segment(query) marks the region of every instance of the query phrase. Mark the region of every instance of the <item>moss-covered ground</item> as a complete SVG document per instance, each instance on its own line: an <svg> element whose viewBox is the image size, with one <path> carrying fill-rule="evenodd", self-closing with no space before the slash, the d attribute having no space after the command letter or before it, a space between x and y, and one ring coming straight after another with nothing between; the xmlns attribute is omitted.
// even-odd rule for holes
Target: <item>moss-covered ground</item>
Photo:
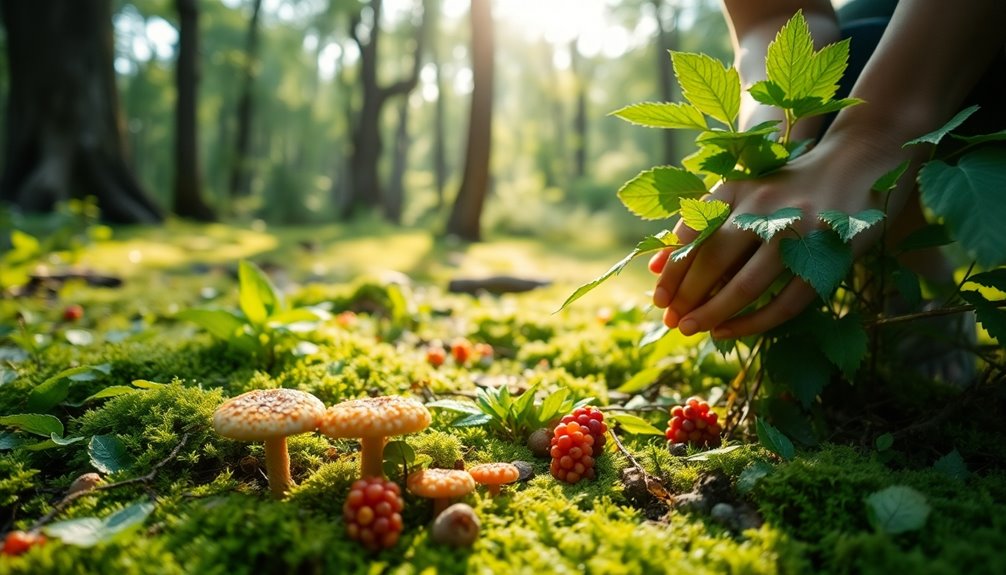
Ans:
<svg viewBox="0 0 1006 575"><path fill-rule="evenodd" d="M312 393L328 405L367 395L394 394L464 400L480 387L510 385L516 393L536 383L543 397L562 388L605 408L621 405L662 430L669 418L665 406L688 396L721 397L737 369L715 353L703 360L698 339L670 339L640 348L639 341L657 318L643 307L649 280L640 266L561 314L552 313L575 286L597 275L626 250L587 236L573 247L517 238L466 246L433 240L428 234L369 226L276 230L174 225L155 230L116 230L115 239L84 250L80 264L124 278L120 288L99 288L68 282L53 293L0 300L0 408L7 424L0 433L0 532L64 526L21 556L0 555L0 573L159 573L598 573L1006 573L1006 448L1002 386L972 392L914 383L879 391L843 388L863 409L831 420L830 441L798 446L795 457L785 461L759 445L756 437L739 432L728 444L737 448L703 457L672 455L662 437L619 431L619 437L636 462L667 487L674 508L622 480L630 460L609 441L594 481L560 485L524 444L486 427L452 427L454 413L436 408L430 429L405 438L422 460L436 466L518 460L532 463L535 475L492 498L481 492L466 497L481 518L481 536L470 549L439 546L430 539L430 502L408 495L403 536L394 548L370 554L346 536L341 507L358 470L359 444L314 434L292 437L288 447L296 486L285 501L272 500L264 475L263 446L221 438L211 428L212 413L225 399L254 388L291 387ZM317 306L331 312L331 320L272 335L258 354L237 348L174 316L181 310L209 307L239 309L236 272L240 258L256 261L295 306ZM517 295L474 297L445 293L448 278L495 274L554 279L551 287ZM429 364L427 348L460 337L494 346L493 360ZM635 397L615 391L659 357L681 356L675 377ZM924 499L887 512L886 523L871 518L868 497L890 487L909 488ZM57 417L65 429L46 440L8 417L31 412ZM75 477L101 471L105 487L60 504ZM102 520L122 509L150 511L140 522L120 531ZM715 499L684 506L696 484L719 481ZM42 384L67 390L53 406L38 404ZM83 319L66 321L63 310L72 303L83 306ZM51 378L65 369L92 366L69 379ZM728 503L737 513L712 512L713 502Z"/></svg>

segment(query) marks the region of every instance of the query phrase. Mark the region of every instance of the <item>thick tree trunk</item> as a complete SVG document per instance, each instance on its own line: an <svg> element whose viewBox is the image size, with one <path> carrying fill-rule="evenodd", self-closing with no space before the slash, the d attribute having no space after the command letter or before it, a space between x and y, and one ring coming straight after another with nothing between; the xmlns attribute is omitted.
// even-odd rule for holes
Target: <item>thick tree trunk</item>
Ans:
<svg viewBox="0 0 1006 575"><path fill-rule="evenodd" d="M371 28L366 42L360 37L358 28L362 19L360 13L350 20L350 32L360 51L360 81L363 91L363 102L354 127L351 163L351 186L349 197L343 205L342 218L349 218L360 208L383 206L382 189L378 172L378 165L383 149L380 121L382 111L387 99L398 96L406 97L418 84L421 56L426 33L427 11L424 4L422 22L417 28L412 70L408 77L386 86L379 85L377 77L380 30L379 26L383 4L383 0L371 0L369 4Z"/></svg>
<svg viewBox="0 0 1006 575"><path fill-rule="evenodd" d="M675 102L674 87L675 83L669 51L676 48L678 33L678 10L677 6L671 6L672 16L669 30L663 16L665 0L652 0L658 29L657 42L657 59L662 99L666 102ZM675 142L675 130L662 130L664 164L671 165L678 161Z"/></svg>
<svg viewBox="0 0 1006 575"><path fill-rule="evenodd" d="M445 203L444 197L447 175L447 168L445 146L445 115L445 88L442 76L442 64L440 60L439 50L435 48L433 57L436 74L437 98L434 113L433 159L436 193L436 210L442 209Z"/></svg>
<svg viewBox="0 0 1006 575"><path fill-rule="evenodd" d="M110 0L33 0L0 2L6 29L10 81L5 172L0 180L0 199L28 211L50 212L56 203L73 198L96 196L105 220L124 223L150 223L162 221L161 211L141 187L126 165L126 151L113 65L113 42Z"/></svg>
<svg viewBox="0 0 1006 575"><path fill-rule="evenodd" d="M471 13L473 90L469 124L466 158L463 179L447 225L447 232L470 241L479 241L481 237L480 221L483 207L488 190L490 168L494 64L493 27L491 8L491 0L471 0Z"/></svg>
<svg viewBox="0 0 1006 575"><path fill-rule="evenodd" d="M392 173L387 195L384 199L383 206L385 218L390 222L397 224L401 223L405 193L404 176L407 167L408 153L410 138L408 129L409 113L409 106L408 97L404 96L399 109L399 120L396 134Z"/></svg>
<svg viewBox="0 0 1006 575"><path fill-rule="evenodd" d="M204 221L214 221L215 215L202 198L202 186L198 155L197 120L198 44L198 9L197 0L176 0L180 23L179 32L179 46L176 75L177 91L175 154L176 167L174 177L173 212L179 216Z"/></svg>
<svg viewBox="0 0 1006 575"><path fill-rule="evenodd" d="M242 75L242 86L238 106L238 122L236 136L234 158L232 163L229 190L231 198L246 196L250 194L252 176L250 166L251 128L253 113L253 90L256 73L259 39L259 24L262 0L254 0L252 15L249 23Z"/></svg>

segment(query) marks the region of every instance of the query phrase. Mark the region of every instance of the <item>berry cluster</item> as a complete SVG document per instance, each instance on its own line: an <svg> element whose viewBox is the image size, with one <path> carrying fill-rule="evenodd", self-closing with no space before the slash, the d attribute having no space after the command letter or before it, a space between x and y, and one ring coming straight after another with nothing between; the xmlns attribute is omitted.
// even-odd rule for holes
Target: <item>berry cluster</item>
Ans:
<svg viewBox="0 0 1006 575"><path fill-rule="evenodd" d="M456 365L461 366L467 365L471 361L477 361L484 366L490 365L493 361L494 353L492 346L486 343L473 343L466 338L460 337L453 340L446 348L442 342L436 341L426 347L426 361L434 367L439 367L444 364L449 354Z"/></svg>
<svg viewBox="0 0 1006 575"><path fill-rule="evenodd" d="M665 434L668 441L674 443L688 444L698 447L717 447L721 444L720 433L721 429L717 420L717 413L711 411L708 403L696 397L692 397L687 400L685 405L673 407L670 411L671 417Z"/></svg>
<svg viewBox="0 0 1006 575"><path fill-rule="evenodd" d="M564 416L554 430L553 436L550 441L550 454L552 458L550 470L553 477L571 484L577 483L581 478L594 479L594 453L600 454L605 442L607 427L603 420L603 414L595 408L589 407L576 408L570 415Z"/></svg>
<svg viewBox="0 0 1006 575"><path fill-rule="evenodd" d="M389 548L395 545L403 528L403 522L401 514L404 504L399 486L391 481L377 477L356 480L352 485L344 506L344 516L347 533L351 539L361 542L367 549L374 551L384 548Z"/></svg>

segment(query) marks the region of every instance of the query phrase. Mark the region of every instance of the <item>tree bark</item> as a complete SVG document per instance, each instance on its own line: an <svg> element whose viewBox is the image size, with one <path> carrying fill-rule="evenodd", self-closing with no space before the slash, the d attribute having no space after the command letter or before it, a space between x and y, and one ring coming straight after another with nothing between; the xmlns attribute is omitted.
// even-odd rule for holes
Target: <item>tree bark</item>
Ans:
<svg viewBox="0 0 1006 575"><path fill-rule="evenodd" d="M677 6L671 6L672 16L669 30L663 18L663 8L666 0L651 0L655 13L655 17L658 28L657 43L657 62L660 81L661 95L664 102L675 102L673 70L669 52L676 48L678 33L678 10ZM669 165L675 164L679 160L676 148L674 130L662 130L664 164Z"/></svg>
<svg viewBox="0 0 1006 575"><path fill-rule="evenodd" d="M176 75L177 91L175 153L176 167L174 177L173 211L176 215L201 221L215 221L215 214L205 202L202 196L202 185L198 154L197 117L198 49L198 9L197 0L177 0L176 5L179 16L179 46Z"/></svg>
<svg viewBox="0 0 1006 575"><path fill-rule="evenodd" d="M494 61L493 25L490 0L471 0L471 15L473 89L469 125L466 158L463 179L447 225L447 232L469 241L479 241L481 237L480 220L488 190L490 170Z"/></svg>
<svg viewBox="0 0 1006 575"><path fill-rule="evenodd" d="M121 223L152 223L162 221L161 210L141 187L127 165L125 140L113 65L114 50L110 0L34 0L0 2L5 27L10 77L5 171L0 181L0 199L27 211L49 212L58 202L95 195L105 220Z"/></svg>
<svg viewBox="0 0 1006 575"><path fill-rule="evenodd" d="M445 125L446 121L445 98L445 88L442 71L442 62L439 37L440 21L438 14L432 26L431 59L436 72L436 80L437 96L434 112L433 163L436 192L436 207L438 211L442 209L445 202L444 197L447 175L447 169L445 145Z"/></svg>
<svg viewBox="0 0 1006 575"><path fill-rule="evenodd" d="M229 190L231 198L246 196L250 194L252 176L250 166L251 128L254 102L253 91L257 68L259 37L259 25L262 0L254 0L251 18L249 22L242 76L242 86L238 106L238 121L235 144L234 158L232 163Z"/></svg>
<svg viewBox="0 0 1006 575"><path fill-rule="evenodd" d="M383 206L382 189L378 172L378 165L383 149L380 125L381 114L387 99L398 96L407 96L418 84L422 51L426 33L427 11L424 4L422 21L417 29L411 73L407 77L388 85L380 85L377 78L380 31L379 25L383 6L383 0L370 0L369 5L371 20L371 27L367 40L361 38L358 28L362 21L362 13L357 13L350 21L350 33L360 52L360 81L363 91L362 106L357 116L353 134L353 148L351 158L351 187L348 200L343 204L342 217L348 220L359 208Z"/></svg>
<svg viewBox="0 0 1006 575"><path fill-rule="evenodd" d="M404 176L407 165L410 138L408 129L409 113L409 107L408 96L403 96L399 110L399 120L396 135L391 179L387 194L383 202L384 217L390 222L397 224L401 222L405 194L404 183Z"/></svg>

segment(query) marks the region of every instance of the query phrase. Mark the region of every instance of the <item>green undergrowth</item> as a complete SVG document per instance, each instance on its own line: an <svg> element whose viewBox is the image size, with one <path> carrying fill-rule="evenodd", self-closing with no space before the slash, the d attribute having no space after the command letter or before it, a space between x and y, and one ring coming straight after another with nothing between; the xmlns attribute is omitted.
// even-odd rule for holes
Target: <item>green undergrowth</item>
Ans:
<svg viewBox="0 0 1006 575"><path fill-rule="evenodd" d="M129 281L119 291L68 285L53 296L0 300L0 326L39 337L31 350L0 335L0 416L35 413L62 427L54 439L7 425L0 432L0 531L30 528L59 502L76 476L99 471L105 483L140 480L81 496L61 509L53 520L98 521L138 503L154 505L136 525L87 547L52 539L19 557L0 556L0 573L396 573L890 573L1000 573L1006 571L1001 541L1006 540L1006 473L1001 392L964 402L966 408L879 448L875 438L933 414L933 405L957 401L965 391L896 385L878 399L883 407L866 415L819 413L837 419L836 443L799 444L794 458L784 461L749 437L738 436L717 454L695 449L673 456L661 436L616 431L635 461L678 499L711 476L726 478L728 504L750 509L761 520L741 528L716 520L707 510L664 509L655 516L630 495L621 475L632 463L609 440L594 481L571 486L557 483L524 442L496 435L487 427L454 426L458 413L434 408L431 428L403 438L424 463L440 467L496 461L528 461L534 475L492 499L481 491L464 498L481 517L482 535L472 548L453 549L430 540L431 502L407 494L404 533L395 548L371 555L346 537L341 508L359 468L359 443L306 433L288 440L295 487L284 502L271 499L265 478L263 445L223 439L212 431L212 413L223 400L252 389L286 387L311 392L329 405L351 398L387 394L467 402L479 391L506 385L516 396L533 386L542 400L564 388L574 400L593 397L595 406L635 406L642 421L662 430L668 421L666 406L692 394L721 395L735 368L715 352L702 361L686 339L671 347L639 346L656 314L614 298L553 314L561 289L498 297L449 295L436 283L390 283L376 279L318 282L303 256L272 275L294 306L316 306L329 315L308 329L293 331L262 355L250 355L173 316L195 306L237 309L236 260L218 259L199 265L175 259L196 240L134 230L112 247L121 254L167 242L142 262L150 273L127 267ZM890 487L907 487L922 495L929 512L922 526L895 534L871 521L867 497ZM428 363L427 351L461 338L493 345L493 358L459 363L449 355L440 367ZM674 380L620 392L619 388L654 362L656 352L682 358ZM200 235L199 256L208 256L215 240L225 252L252 256L234 243L244 235L213 228ZM252 244L277 256L298 253L288 242L305 236L255 233ZM85 317L75 324L61 319L62 307L72 302L84 305ZM48 385L65 387L65 396L39 405L38 390ZM335 260L320 254L314 264L334 266ZM59 379L67 368L91 369ZM440 272L416 273L411 276L430 280ZM402 253L402 262L423 258Z"/></svg>

